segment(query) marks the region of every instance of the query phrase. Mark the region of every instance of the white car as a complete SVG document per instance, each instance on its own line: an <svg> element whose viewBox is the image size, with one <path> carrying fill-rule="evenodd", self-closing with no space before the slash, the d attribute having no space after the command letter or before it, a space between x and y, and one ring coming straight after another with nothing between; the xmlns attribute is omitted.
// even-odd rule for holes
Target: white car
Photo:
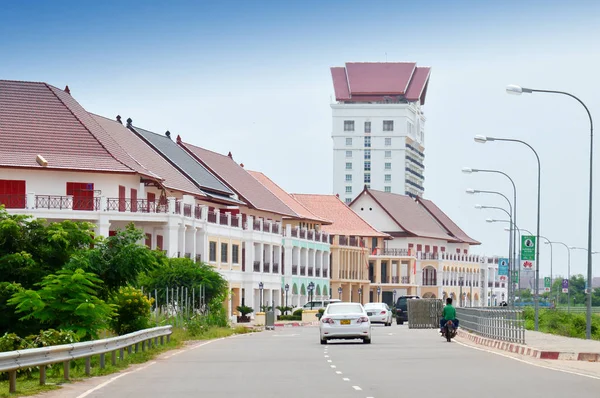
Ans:
<svg viewBox="0 0 600 398"><path fill-rule="evenodd" d="M317 300L309 302L305 304L301 307L296 307L291 311L293 312L299 309L308 310L312 309L314 310L318 310L322 308L326 308L330 303L338 302L342 301L338 299L327 299L325 300Z"/></svg>
<svg viewBox="0 0 600 398"><path fill-rule="evenodd" d="M371 323L364 308L360 303L339 302L337 303L330 303L325 310L319 322L320 344L326 344L328 340L341 339L362 339L365 344L371 344Z"/></svg>
<svg viewBox="0 0 600 398"><path fill-rule="evenodd" d="M386 326L392 326L392 311L386 303L376 303L368 303L364 305L366 311L371 323L382 323Z"/></svg>

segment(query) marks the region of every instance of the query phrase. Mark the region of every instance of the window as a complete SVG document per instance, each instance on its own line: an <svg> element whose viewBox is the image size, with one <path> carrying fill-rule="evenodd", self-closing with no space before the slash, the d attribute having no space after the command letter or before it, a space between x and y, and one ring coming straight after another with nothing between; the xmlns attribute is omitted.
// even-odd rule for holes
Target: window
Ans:
<svg viewBox="0 0 600 398"><path fill-rule="evenodd" d="M73 196L73 201L72 210L93 210L94 206L94 184L90 183L83 183L67 182L66 188L68 196ZM125 187L119 185L119 200L122 194L124 200L125 195ZM124 211L124 203L122 207L121 199L119 203L119 211ZM115 208L110 210L116 210Z"/></svg>
<svg viewBox="0 0 600 398"><path fill-rule="evenodd" d="M392 139L388 137L389 138L385 138L385 146L391 146L392 143Z"/></svg>
<svg viewBox="0 0 600 398"><path fill-rule="evenodd" d="M389 186L385 186L384 189L385 192L387 193L391 193L391 187Z"/></svg>
<svg viewBox="0 0 600 398"><path fill-rule="evenodd" d="M371 150L365 150L364 153L364 159L366 160L370 160L371 158Z"/></svg>
<svg viewBox="0 0 600 398"><path fill-rule="evenodd" d="M126 187L124 186L119 185L118 189L118 193L119 197L118 211L123 212L125 211L126 207Z"/></svg>
<svg viewBox="0 0 600 398"><path fill-rule="evenodd" d="M345 189L345 193L350 194L352 193L352 186L346 186Z"/></svg>
<svg viewBox="0 0 600 398"><path fill-rule="evenodd" d="M346 120L345 122L344 120L344 131L354 131L354 121L350 121Z"/></svg>
<svg viewBox="0 0 600 398"><path fill-rule="evenodd" d="M392 152L390 151L385 151L385 158L391 158L392 156Z"/></svg>
<svg viewBox="0 0 600 398"><path fill-rule="evenodd" d="M385 174L384 179L385 182L391 182L391 175L389 174Z"/></svg>
<svg viewBox="0 0 600 398"><path fill-rule="evenodd" d="M221 262L223 263L227 263L228 261L228 244L226 243L221 243Z"/></svg>
<svg viewBox="0 0 600 398"><path fill-rule="evenodd" d="M345 202L346 204L350 204L352 201L352 199L350 198L345 198Z"/></svg>
<svg viewBox="0 0 600 398"><path fill-rule="evenodd" d="M366 136L365 138L364 136L364 146L367 147L371 147L371 138L370 136Z"/></svg>
<svg viewBox="0 0 600 398"><path fill-rule="evenodd" d="M137 199L138 201L137 193L138 193L137 189L133 189L133 187L130 192L131 204L131 211L133 212L137 212L138 210L138 204Z"/></svg>
<svg viewBox="0 0 600 398"><path fill-rule="evenodd" d="M350 174L346 174L345 177L345 181L348 182L352 182L352 175Z"/></svg>
<svg viewBox="0 0 600 398"><path fill-rule="evenodd" d="M216 262L216 256L217 246L216 242L211 241L210 243L209 241L209 261L212 262Z"/></svg>
<svg viewBox="0 0 600 398"><path fill-rule="evenodd" d="M352 151L346 151L346 156L347 158L351 158L352 156Z"/></svg>
<svg viewBox="0 0 600 398"><path fill-rule="evenodd" d="M385 165L385 170L391 170L391 165L393 165L389 162L386 162Z"/></svg>
<svg viewBox="0 0 600 398"><path fill-rule="evenodd" d="M364 166L364 171L370 171L371 169L371 161L365 161Z"/></svg>
<svg viewBox="0 0 600 398"><path fill-rule="evenodd" d="M352 146L352 138L346 138L346 141L345 139L346 146Z"/></svg>
<svg viewBox="0 0 600 398"><path fill-rule="evenodd" d="M370 121L366 121L364 124L364 132L367 133L371 133L371 123Z"/></svg>
<svg viewBox="0 0 600 398"><path fill-rule="evenodd" d="M163 236L161 235L157 235L156 240L156 247L157 249L162 251L163 249Z"/></svg>
<svg viewBox="0 0 600 398"><path fill-rule="evenodd" d="M371 181L371 177L370 173L365 173L364 178L364 183L370 183Z"/></svg>
<svg viewBox="0 0 600 398"><path fill-rule="evenodd" d="M26 184L25 180L0 180L0 205L5 205L6 208L26 208Z"/></svg>
<svg viewBox="0 0 600 398"><path fill-rule="evenodd" d="M383 131L392 131L394 130L393 125L393 121L388 120L384 120L383 123Z"/></svg>
<svg viewBox="0 0 600 398"><path fill-rule="evenodd" d="M352 164L351 162L347 162L346 165L346 170L352 170Z"/></svg>
<svg viewBox="0 0 600 398"><path fill-rule="evenodd" d="M407 130L408 134L412 136L414 134L413 131L413 127L412 123L408 122L407 123Z"/></svg>
<svg viewBox="0 0 600 398"><path fill-rule="evenodd" d="M239 264L239 245L234 245L236 244L232 245L232 263L235 264Z"/></svg>

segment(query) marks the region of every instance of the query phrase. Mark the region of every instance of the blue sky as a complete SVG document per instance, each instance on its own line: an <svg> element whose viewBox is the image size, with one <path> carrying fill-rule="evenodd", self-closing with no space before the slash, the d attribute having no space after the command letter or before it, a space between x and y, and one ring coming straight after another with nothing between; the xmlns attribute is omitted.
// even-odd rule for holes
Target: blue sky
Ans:
<svg viewBox="0 0 600 398"><path fill-rule="evenodd" d="M494 197L467 197L465 188L492 189L510 193L510 185L493 175L462 175L461 167L500 168L515 178L519 195L519 223L522 228L535 229L535 162L525 148L501 143L477 144L471 139L476 133L524 139L536 147L542 159L542 235L576 246L586 246L588 125L582 109L571 99L545 95L514 97L504 94L506 84L566 90L582 97L594 114L600 107L596 75L600 69L600 57L596 52L600 37L600 3L592 1L452 1L395 1L320 1L116 2L58 2L24 1L3 4L0 16L0 79L44 81L61 88L68 84L74 97L88 110L109 117L131 117L137 125L158 132L168 130L195 144L224 153L231 151L235 160L265 173L290 192L331 193L332 185L331 97L333 93L329 68L353 61L411 61L433 67L425 110L428 119L426 127L426 197L433 200L473 237L485 243L473 251L503 255L508 237L500 224L486 224L485 218L503 216L473 208L473 204L504 205ZM554 254L554 273L566 271L566 251L556 246ZM583 252L573 252L573 272L585 272ZM549 267L549 249L542 247L542 272ZM596 168L596 183L600 183L600 170ZM594 244L600 251L600 234Z"/></svg>

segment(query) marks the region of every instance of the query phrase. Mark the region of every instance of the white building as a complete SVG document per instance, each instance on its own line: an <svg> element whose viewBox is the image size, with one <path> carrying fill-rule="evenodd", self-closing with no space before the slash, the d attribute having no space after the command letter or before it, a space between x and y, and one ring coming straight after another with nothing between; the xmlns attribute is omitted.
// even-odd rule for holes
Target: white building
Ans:
<svg viewBox="0 0 600 398"><path fill-rule="evenodd" d="M332 104L332 130L334 163L333 178L333 191L348 204L366 186L378 190L412 196L422 196L424 191L425 116L423 111L430 73L430 67L417 67L415 63L346 63L345 67L331 67L336 102Z"/></svg>

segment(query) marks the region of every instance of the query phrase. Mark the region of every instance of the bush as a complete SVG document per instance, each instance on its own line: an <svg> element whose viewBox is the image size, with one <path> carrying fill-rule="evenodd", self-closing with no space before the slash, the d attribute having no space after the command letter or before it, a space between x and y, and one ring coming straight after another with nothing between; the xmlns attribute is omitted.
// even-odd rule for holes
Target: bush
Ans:
<svg viewBox="0 0 600 398"><path fill-rule="evenodd" d="M186 322L186 328L190 336L197 337L205 333L210 329L206 321L206 318L202 316L192 317L192 318Z"/></svg>
<svg viewBox="0 0 600 398"><path fill-rule="evenodd" d="M240 316L246 316L254 311L253 308L252 308L248 306L239 306L235 309L242 315Z"/></svg>
<svg viewBox="0 0 600 398"><path fill-rule="evenodd" d="M0 352L15 351L24 348L26 343L24 339L20 338L19 336L14 333L6 333L0 337Z"/></svg>
<svg viewBox="0 0 600 398"><path fill-rule="evenodd" d="M149 319L151 310L154 300L153 298L149 299L143 294L141 290L130 287L122 287L112 298L110 302L116 307L116 314L112 319L110 324L115 333L122 335L145 329L149 327Z"/></svg>
<svg viewBox="0 0 600 398"><path fill-rule="evenodd" d="M223 305L223 301L222 297L217 297L212 300L208 305L208 314L205 316L208 326L220 327L224 327L228 326L227 310Z"/></svg>
<svg viewBox="0 0 600 398"><path fill-rule="evenodd" d="M302 309L298 309L293 312L293 316L300 316L301 318L303 311Z"/></svg>
<svg viewBox="0 0 600 398"><path fill-rule="evenodd" d="M38 348L58 345L69 344L77 343L79 340L78 336L72 331L64 330L59 331L51 329L41 331L38 335L32 335L25 338L26 342L27 348Z"/></svg>
<svg viewBox="0 0 600 398"><path fill-rule="evenodd" d="M300 314L300 316L294 315L281 315L279 318L279 320L296 321L300 321L302 318Z"/></svg>

